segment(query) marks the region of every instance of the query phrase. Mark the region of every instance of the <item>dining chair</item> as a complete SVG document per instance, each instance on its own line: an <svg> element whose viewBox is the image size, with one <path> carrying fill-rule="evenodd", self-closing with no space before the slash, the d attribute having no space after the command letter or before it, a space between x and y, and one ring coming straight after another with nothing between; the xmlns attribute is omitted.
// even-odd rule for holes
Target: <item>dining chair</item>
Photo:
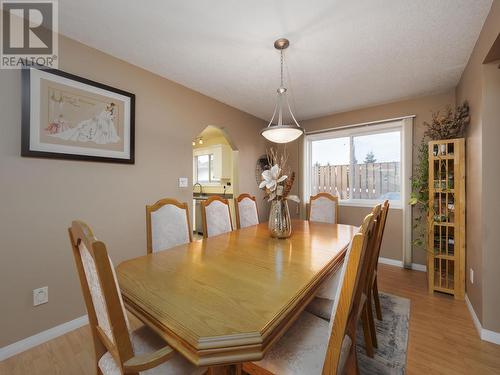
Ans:
<svg viewBox="0 0 500 375"><path fill-rule="evenodd" d="M381 221L381 211L382 205L378 204L373 208L372 213L374 221L374 234L368 244L365 256L366 260L364 263L362 270L362 275L360 281L361 286L359 290L360 296L357 300L358 302L357 306L353 308L353 311L357 311L356 316L356 325L359 320L361 320L363 330L366 353L370 358L374 358L374 348L378 347L375 324L373 315L372 304L372 285L369 284L372 277L374 268L378 260L378 256L376 256L377 238Z"/></svg>
<svg viewBox="0 0 500 375"><path fill-rule="evenodd" d="M147 375L172 374L202 374L207 370L203 368L197 368L169 346L153 331L146 326L131 330L112 262L108 255L105 244L97 240L91 230L84 222L74 221L68 230L74 257L88 314L89 323L93 339L97 374L105 375L142 374L147 370Z"/></svg>
<svg viewBox="0 0 500 375"><path fill-rule="evenodd" d="M356 308L356 316L361 320L365 342L366 354L373 359L374 354L374 350L378 345L376 336L376 332L371 303L372 299L372 279L373 271L376 266L375 262L379 259L376 251L379 228L381 221L381 204L375 206L372 210L374 225L374 235L370 237L363 263L363 269L360 281L360 287L361 293L359 299L360 303ZM323 319L329 320L333 306L335 302L335 290L338 277L336 274L324 284L311 302L306 308L307 311Z"/></svg>
<svg viewBox="0 0 500 375"><path fill-rule="evenodd" d="M359 298L360 276L367 246L373 235L373 215L369 214L365 218L361 227L358 232L353 238L345 256L345 260L340 271L341 275L339 288L335 297L335 303L331 312L330 323L306 311L302 312L288 331L271 347L262 360L243 364L243 372L253 375L290 374L290 375L301 374L327 374L332 375L348 373L358 374L356 348L356 332L349 329L352 327L352 307L357 304L356 298Z"/></svg>
<svg viewBox="0 0 500 375"><path fill-rule="evenodd" d="M158 200L155 204L146 206L147 245L147 253L151 253L171 248L185 243L192 242L192 232L189 215L189 211L187 203L182 203L174 199L168 198Z"/></svg>
<svg viewBox="0 0 500 375"><path fill-rule="evenodd" d="M375 305L376 315L378 320L383 320L380 302L378 290L377 276L378 270L378 262L380 255L381 246L385 230L385 226L390 206L389 201L387 200L383 203L380 218L380 222L377 234L376 247L374 254L375 259L374 262L374 268L370 279L369 280L369 286L371 289L371 294Z"/></svg>
<svg viewBox="0 0 500 375"><path fill-rule="evenodd" d="M206 238L233 231L232 230L232 222L228 200L218 196L213 196L201 202L201 206L203 229L203 237Z"/></svg>
<svg viewBox="0 0 500 375"><path fill-rule="evenodd" d="M259 224L258 214L256 200L255 196L245 193L240 195L236 199L235 209L236 217L236 221L237 229L239 229Z"/></svg>
<svg viewBox="0 0 500 375"><path fill-rule="evenodd" d="M310 201L308 206L308 210L307 217L309 221L320 222L335 224L338 222L339 213L338 202L338 197L333 195L329 193L322 192L310 197Z"/></svg>

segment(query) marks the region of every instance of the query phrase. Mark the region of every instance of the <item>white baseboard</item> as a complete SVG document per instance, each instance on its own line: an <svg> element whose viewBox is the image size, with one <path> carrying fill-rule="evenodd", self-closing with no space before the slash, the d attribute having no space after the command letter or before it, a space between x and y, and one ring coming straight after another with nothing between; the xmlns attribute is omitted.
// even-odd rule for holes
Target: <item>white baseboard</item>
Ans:
<svg viewBox="0 0 500 375"><path fill-rule="evenodd" d="M465 299L467 306L471 315L475 326L481 339L492 343L500 345L500 333L483 328L481 323L477 316L473 307L466 293Z"/></svg>
<svg viewBox="0 0 500 375"><path fill-rule="evenodd" d="M389 258L379 257L378 262L384 264L400 267L401 267L402 269L403 265L402 261L397 260Z"/></svg>
<svg viewBox="0 0 500 375"><path fill-rule="evenodd" d="M85 315L49 329L4 347L0 349L0 361L1 361L41 344L88 324L88 316Z"/></svg>
<svg viewBox="0 0 500 375"><path fill-rule="evenodd" d="M379 263L395 266L402 268L403 268L403 263L402 261L389 258L379 257ZM413 270L419 271L426 272L426 266L420 264L412 263L411 268Z"/></svg>
<svg viewBox="0 0 500 375"><path fill-rule="evenodd" d="M482 326L479 320L471 303L469 299L467 293L465 296L465 301L469 311L471 315L475 326L478 332L479 336L481 336Z"/></svg>
<svg viewBox="0 0 500 375"><path fill-rule="evenodd" d="M411 268L413 270L424 272L428 272L427 271L426 265L419 264L415 263L412 263Z"/></svg>
<svg viewBox="0 0 500 375"><path fill-rule="evenodd" d="M500 333L498 332L493 331L489 330L483 328L481 334L481 339L485 341L499 345L500 345Z"/></svg>

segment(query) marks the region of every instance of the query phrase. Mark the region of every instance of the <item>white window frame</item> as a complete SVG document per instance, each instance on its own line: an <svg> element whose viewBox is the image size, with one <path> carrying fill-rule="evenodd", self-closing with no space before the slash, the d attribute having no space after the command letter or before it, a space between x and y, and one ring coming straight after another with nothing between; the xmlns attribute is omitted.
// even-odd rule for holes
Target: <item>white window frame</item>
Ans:
<svg viewBox="0 0 500 375"><path fill-rule="evenodd" d="M304 159L302 171L304 178L302 182L303 201L308 203L310 196L311 166L312 152L311 142L317 140L332 138L333 133L337 137L341 137L371 134L378 131L383 132L393 129L400 129L401 133L401 188L401 202L391 202L391 209L401 209L403 212L403 237L402 241L403 259L403 263L404 267L411 268L412 262L412 249L411 236L412 210L408 204L411 194L411 185L410 178L412 174L413 134L413 121L415 116L408 116L399 118L346 126L334 128L319 132L311 132L306 134L303 144L303 150ZM377 200L345 200L338 202L340 206L373 207Z"/></svg>
<svg viewBox="0 0 500 375"><path fill-rule="evenodd" d="M304 184L303 188L304 194L303 198L306 203L311 195L311 176L312 142L322 140L334 138L351 137L382 133L393 131L400 131L401 179L401 200L394 201L390 201L392 208L397 208L401 209L409 200L411 192L411 186L409 182L411 174L412 132L412 127L405 126L405 120L396 120L382 123L367 124L360 126L349 126L336 130L334 129L318 133L306 135L304 145ZM345 199L339 201L339 205L344 206L367 207L373 207L374 204L381 202L381 200L371 199Z"/></svg>
<svg viewBox="0 0 500 375"><path fill-rule="evenodd" d="M220 185L220 180L212 179L213 166L213 162L214 154L212 153L206 152L208 153L201 153L193 156L194 160L193 160L195 175L194 177L195 183L199 183L203 185L204 186L213 186ZM202 156L208 156L209 158L209 180L207 181L200 181L198 177L198 158Z"/></svg>

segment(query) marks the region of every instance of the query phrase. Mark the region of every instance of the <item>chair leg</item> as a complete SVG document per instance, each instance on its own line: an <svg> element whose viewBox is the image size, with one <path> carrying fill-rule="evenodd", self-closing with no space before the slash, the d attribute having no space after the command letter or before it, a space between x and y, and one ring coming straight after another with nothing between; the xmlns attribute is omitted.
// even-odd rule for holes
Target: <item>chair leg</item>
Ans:
<svg viewBox="0 0 500 375"><path fill-rule="evenodd" d="M346 366L344 373L347 375L359 375L359 370L357 360L357 356L356 349L355 345L353 345L350 350L349 355L347 359Z"/></svg>
<svg viewBox="0 0 500 375"><path fill-rule="evenodd" d="M373 359L374 355L373 341L372 341L370 325L366 307L363 307L362 312L361 321L362 319L363 330L366 349L366 352L369 357Z"/></svg>
<svg viewBox="0 0 500 375"><path fill-rule="evenodd" d="M371 292L366 301L365 307L367 311L366 312L369 324L373 347L378 349L378 344L377 340L376 329L375 323L373 315L372 305L371 303L372 299Z"/></svg>
<svg viewBox="0 0 500 375"><path fill-rule="evenodd" d="M377 319L381 321L383 320L380 302L378 290L377 279L375 276L375 280L373 286L373 293L372 293L375 304L376 312Z"/></svg>

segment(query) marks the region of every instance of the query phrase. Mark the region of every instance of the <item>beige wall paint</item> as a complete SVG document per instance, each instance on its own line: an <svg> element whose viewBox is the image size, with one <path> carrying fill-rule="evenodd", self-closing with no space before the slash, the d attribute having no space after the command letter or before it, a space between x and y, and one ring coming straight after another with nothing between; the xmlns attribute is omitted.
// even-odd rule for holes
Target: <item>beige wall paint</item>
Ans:
<svg viewBox="0 0 500 375"><path fill-rule="evenodd" d="M262 200L255 181L254 171L257 158L265 152L265 141L258 133L265 123L254 117L139 68L66 38L60 37L60 69L90 79L132 92L136 94L136 165L127 165L28 158L20 158L21 100L21 78L19 71L0 70L0 242L0 348L11 343L85 314L85 310L67 235L67 228L73 219L82 219L89 223L99 238L105 241L115 264L145 253L146 244L145 221L145 205L164 197L172 197L191 203L192 188L178 189L178 177L185 176L192 180L192 140L208 125L223 126L239 150L239 164L244 173L239 177L240 191L247 191L258 196L259 205ZM49 285L49 303L38 307L32 307L32 288ZM259 211L264 219L267 211L261 206Z"/></svg>
<svg viewBox="0 0 500 375"><path fill-rule="evenodd" d="M486 282L489 288L497 288L500 282L498 271L499 262L494 263L488 256L492 252L498 252L498 242L494 244L488 241L492 232L498 232L498 215L494 215L488 207L495 206L494 199L498 199L498 192L485 194L492 186L499 173L491 173L499 167L495 164L491 166L491 161L498 160L498 134L494 132L498 127L499 117L494 118L494 114L485 109L485 103L489 100L485 96L492 88L485 84L487 78L483 61L490 51L500 32L500 1L494 1L488 16L456 90L456 97L457 103L462 103L465 99L469 102L471 113L471 121L466 138L467 156L466 184L467 198L466 218L467 222L466 245L467 283L466 288L467 294L479 319L485 328L500 331L500 303L497 296L492 298L490 294L486 295ZM470 282L469 272L470 268L474 269L474 283ZM492 123L487 126L484 117L487 113ZM496 317L492 321L484 319L497 313ZM495 99L497 107L499 99Z"/></svg>
<svg viewBox="0 0 500 375"><path fill-rule="evenodd" d="M500 264L500 197L499 193L500 179L500 174L492 171L498 171L498 160L500 160L500 150L498 146L500 138L500 76L499 61L484 66L483 77L484 86L482 123L483 127L483 185L483 254L484 263L483 272L483 327L500 333L500 294L499 290L500 280L499 268Z"/></svg>
<svg viewBox="0 0 500 375"><path fill-rule="evenodd" d="M416 115L414 123L414 144L418 145L423 136L424 128L423 121L430 121L432 112L444 109L448 105L455 105L455 99L454 91L450 90L449 92L370 107L331 115L311 120L303 121L301 125L308 131L320 130L361 123L400 117L410 115ZM402 240L403 236L402 217L402 209L392 209L387 221L387 233L391 233L391 239L386 239L381 250L381 256L402 261ZM340 219L342 223L345 217L350 223L360 223L364 213L369 211L358 207L341 207ZM288 147L294 154L289 159L295 163L294 169L301 171L302 149L299 141ZM413 249L413 263L426 264L426 255L423 249ZM300 178L301 182L303 178L301 174Z"/></svg>
<svg viewBox="0 0 500 375"><path fill-rule="evenodd" d="M398 260L402 260L402 252L401 247L403 232L402 222L403 220L403 211L400 209L390 209L389 212L386 223L387 235L384 236L381 248L381 257ZM341 223L359 226L362 222L365 216L371 212L371 208L367 207L351 207L341 206L339 211L339 220Z"/></svg>

